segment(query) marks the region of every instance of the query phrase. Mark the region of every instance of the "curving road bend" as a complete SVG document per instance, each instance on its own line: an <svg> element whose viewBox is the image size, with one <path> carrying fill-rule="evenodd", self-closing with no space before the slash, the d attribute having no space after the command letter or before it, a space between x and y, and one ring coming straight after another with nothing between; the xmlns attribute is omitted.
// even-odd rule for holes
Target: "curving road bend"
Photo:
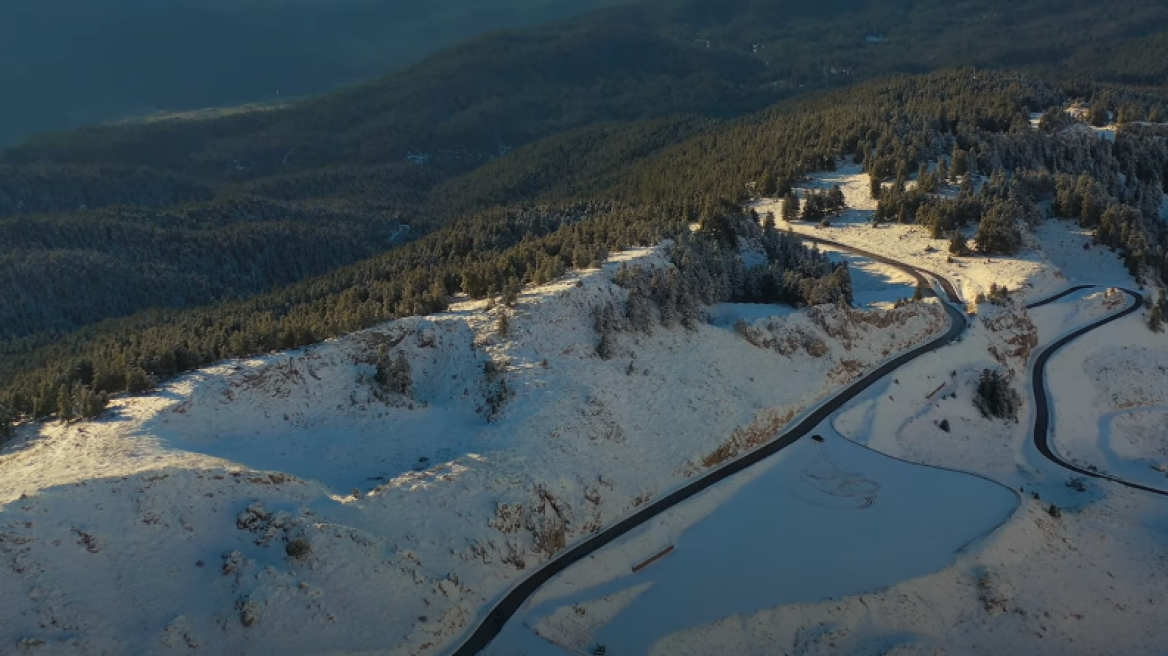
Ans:
<svg viewBox="0 0 1168 656"><path fill-rule="evenodd" d="M824 402L783 435L738 459L727 463L652 503L564 552L535 571L498 601L486 617L464 643L453 652L453 656L471 656L485 649L500 632L506 623L541 586L570 566L656 516L718 483L778 453L809 433L822 422L873 384L902 366L955 340L966 330L969 323L965 313L951 304L962 302L952 285L939 275L912 267L880 255L834 242L800 235L803 240L854 253L895 267L911 275L933 292L925 273L938 279L950 302L942 304L950 319L950 327L945 333L918 347L886 362Z"/></svg>
<svg viewBox="0 0 1168 656"><path fill-rule="evenodd" d="M1128 308L1083 327L1061 338L1041 351L1034 364L1032 381L1036 412L1033 434L1036 447L1044 457L1062 467L1081 475L1110 481L1126 487L1164 496L1168 496L1168 491L1128 481L1103 473L1078 466L1065 460L1055 451L1051 442L1050 427L1050 399L1046 389L1046 366L1050 358L1064 346L1083 335L1138 311L1144 300L1143 294L1118 287L1134 301ZM1097 285L1080 285L1071 288L1055 296L1027 306L1028 309L1040 307L1060 299L1074 292L1095 287Z"/></svg>

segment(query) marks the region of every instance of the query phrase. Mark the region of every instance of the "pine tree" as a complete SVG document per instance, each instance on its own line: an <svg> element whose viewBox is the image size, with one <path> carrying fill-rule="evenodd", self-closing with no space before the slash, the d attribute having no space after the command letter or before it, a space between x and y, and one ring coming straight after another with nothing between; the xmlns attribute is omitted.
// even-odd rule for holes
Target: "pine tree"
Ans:
<svg viewBox="0 0 1168 656"><path fill-rule="evenodd" d="M514 306L517 301L521 288L520 282L517 277L512 276L505 285L501 297L502 304L509 308Z"/></svg>
<svg viewBox="0 0 1168 656"><path fill-rule="evenodd" d="M970 250L968 244L967 239L963 233L959 230L954 233L954 234L949 243L948 249L951 254L959 256L966 256L970 254Z"/></svg>
<svg viewBox="0 0 1168 656"><path fill-rule="evenodd" d="M412 397L414 387L412 377L412 368L410 363L404 353L399 353L396 359L392 370L393 378L392 390L407 397Z"/></svg>
<svg viewBox="0 0 1168 656"><path fill-rule="evenodd" d="M846 208L846 200L841 188L838 184L832 186L828 193L828 200L833 211L838 211Z"/></svg>
<svg viewBox="0 0 1168 656"><path fill-rule="evenodd" d="M1149 313L1148 320L1148 325L1151 331L1157 333L1163 332L1164 328L1164 313L1161 304L1159 303L1154 305Z"/></svg>
<svg viewBox="0 0 1168 656"><path fill-rule="evenodd" d="M967 152L960 149L954 150L952 172L954 176L962 176L966 175L970 172L969 167L969 157Z"/></svg>
<svg viewBox="0 0 1168 656"><path fill-rule="evenodd" d="M33 397L31 414L34 420L41 421L45 420L56 413L58 396L57 391L48 382L42 382Z"/></svg>
<svg viewBox="0 0 1168 656"><path fill-rule="evenodd" d="M972 198L974 194L974 186L972 176L966 175L961 181L959 188L959 198Z"/></svg>
<svg viewBox="0 0 1168 656"><path fill-rule="evenodd" d="M374 381L386 392L412 397L413 393L412 368L404 352L400 352L391 360L387 351L383 349L379 357L374 377Z"/></svg>
<svg viewBox="0 0 1168 656"><path fill-rule="evenodd" d="M786 222L791 222L797 219L800 213L800 200L798 195L792 190L785 198L782 210L782 220Z"/></svg>
<svg viewBox="0 0 1168 656"><path fill-rule="evenodd" d="M143 369L137 365L133 365L128 368L125 375L125 383L124 390L130 394L141 394L149 390L151 386L149 377Z"/></svg>
<svg viewBox="0 0 1168 656"><path fill-rule="evenodd" d="M72 394L67 386L63 384L58 387L56 405L58 418L65 423L73 420L75 416Z"/></svg>
<svg viewBox="0 0 1168 656"><path fill-rule="evenodd" d="M1106 102L1101 99L1095 101L1089 109L1087 118L1089 123L1093 126L1098 127L1102 127L1107 125L1110 119L1109 113Z"/></svg>
<svg viewBox="0 0 1168 656"><path fill-rule="evenodd" d="M1021 233L1018 224L1018 209L1010 203L998 202L983 215L976 238L977 248L979 252L986 254L1014 254L1021 245Z"/></svg>
<svg viewBox="0 0 1168 656"><path fill-rule="evenodd" d="M11 437L14 432L14 428L15 416L10 407L5 404L0 404L0 444L3 444L4 440Z"/></svg>
<svg viewBox="0 0 1168 656"><path fill-rule="evenodd" d="M74 405L80 417L84 419L94 419L100 416L105 410L108 404L108 397L103 393L96 392L89 387L84 385L78 385L74 391Z"/></svg>
<svg viewBox="0 0 1168 656"><path fill-rule="evenodd" d="M778 184L777 180L772 172L768 170L763 173L757 185L760 195L766 198L772 198L777 194L778 188Z"/></svg>
<svg viewBox="0 0 1168 656"><path fill-rule="evenodd" d="M869 189L870 197L875 200L879 200L882 195L882 183L879 177L875 173L874 171L869 171Z"/></svg>

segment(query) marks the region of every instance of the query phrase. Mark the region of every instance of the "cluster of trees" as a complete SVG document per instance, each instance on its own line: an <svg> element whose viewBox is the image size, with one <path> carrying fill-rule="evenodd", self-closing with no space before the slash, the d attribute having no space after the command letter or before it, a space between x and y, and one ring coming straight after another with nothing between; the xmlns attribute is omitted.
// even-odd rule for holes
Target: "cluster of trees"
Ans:
<svg viewBox="0 0 1168 656"><path fill-rule="evenodd" d="M792 217L798 212L801 219L805 221L818 222L826 222L829 216L846 208L845 197L839 185L833 185L830 189L817 191L813 190L808 191L800 212L798 198L792 193L788 195L788 199L784 206L784 220L791 220L788 216L787 204L791 205L790 213Z"/></svg>
<svg viewBox="0 0 1168 656"><path fill-rule="evenodd" d="M98 388L113 383L108 378L104 380L98 376L106 376L105 372L99 372L90 361L81 360L71 370L54 381L43 381L29 399L29 405L25 408L6 406L5 411L10 419L14 413L24 413L37 420L43 420L55 416L62 421L71 421L75 419L91 419L100 416L107 407L109 400L108 393ZM4 423L5 417L0 416L0 424Z"/></svg>
<svg viewBox="0 0 1168 656"><path fill-rule="evenodd" d="M1005 285L1000 286L992 282L987 294L979 292L975 300L978 304L986 302L1001 306L1006 306L1012 303L1012 298L1009 289Z"/></svg>
<svg viewBox="0 0 1168 656"><path fill-rule="evenodd" d="M374 381L383 392L408 397L413 397L413 385L412 368L408 359L404 353L399 351L396 356L391 358L387 350L383 350L379 355L374 376Z"/></svg>
<svg viewBox="0 0 1168 656"><path fill-rule="evenodd" d="M1010 419L1017 420L1017 413L1022 401L1017 392L1011 387L1009 376L1001 370L995 369L985 369L979 377L974 397L974 406L987 418Z"/></svg>
<svg viewBox="0 0 1168 656"><path fill-rule="evenodd" d="M853 301L851 281L846 264L833 264L825 254L805 246L796 235L777 231L771 224L762 229L753 215L727 212L718 214L719 219L705 222L696 234L679 233L669 253L673 267L650 270L640 267L622 266L615 278L616 283L629 290L627 299L622 308L609 303L594 309L595 327L600 337L598 353L607 359L613 352L612 335L628 331L651 333L656 326L694 326L704 315L704 306L721 302L784 304L798 306L826 304L849 304ZM740 253L740 244L758 245L766 254L766 262L747 266Z"/></svg>

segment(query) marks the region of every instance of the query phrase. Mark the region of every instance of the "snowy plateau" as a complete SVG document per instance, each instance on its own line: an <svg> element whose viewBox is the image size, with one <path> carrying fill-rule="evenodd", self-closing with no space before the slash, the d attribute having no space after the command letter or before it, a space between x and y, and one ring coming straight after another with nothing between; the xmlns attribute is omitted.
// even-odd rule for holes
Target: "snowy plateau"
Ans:
<svg viewBox="0 0 1168 656"><path fill-rule="evenodd" d="M903 271L843 252L853 274L855 308L715 305L700 325L618 335L610 359L599 358L592 308L625 298L614 277L620 267L670 267L665 245L614 254L604 266L523 290L513 308L463 299L441 315L401 320L301 350L220 364L167 383L149 396L117 399L101 420L22 426L0 459L0 654L444 654L457 648L507 592L558 553L683 485L771 440L820 403L879 364L945 333L950 322L938 298L895 304L912 295L917 282ZM1027 249L1015 257L948 258L944 245L913 225L872 227L866 175L844 165L812 186L841 185L849 208L829 226L779 225L934 271L954 283L973 314L960 340L914 360L870 387L817 428L824 441L806 439L673 508L565 570L531 597L484 653L499 656L593 654L600 644L613 656L727 654L1168 654L1168 498L1072 474L1039 455L1032 440L1034 401L1029 382L1035 354L1058 338L1131 304L1111 287L1138 288L1115 255L1072 224L1049 219L1032 230ZM1168 491L1168 336L1148 331L1141 310L1072 341L1048 365L1054 444L1063 457L1121 478ZM1022 403L1018 421L985 419L971 403L979 373L990 366L1005 369ZM405 355L412 370L412 395L384 394L372 382L381 352ZM970 302L993 284L1007 286L1014 299L1003 306ZM1077 285L1095 285L1033 310L1023 306ZM780 216L780 201L763 200L752 208Z"/></svg>

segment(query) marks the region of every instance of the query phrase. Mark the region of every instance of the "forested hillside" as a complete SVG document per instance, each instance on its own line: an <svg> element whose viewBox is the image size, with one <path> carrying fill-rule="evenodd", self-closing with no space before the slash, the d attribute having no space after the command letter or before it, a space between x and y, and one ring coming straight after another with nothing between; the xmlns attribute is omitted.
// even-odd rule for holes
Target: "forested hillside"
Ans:
<svg viewBox="0 0 1168 656"><path fill-rule="evenodd" d="M1128 14L1073 0L1056 11L1043 0L1012 9L998 3L820 3L812 13L796 3L690 1L658 3L467 43L400 74L286 109L86 130L40 138L0 155L0 284L9 303L0 312L0 374L9 405L23 415L46 417L75 393L130 392L214 360L303 345L400 316L441 310L450 294L493 295L601 260L614 249L677 238L693 220L704 226L700 239L724 242L750 196L783 197L807 173L835 167L842 157L863 164L880 199L879 220L922 223L939 239L989 254L1021 248L1029 226L1047 216L1074 218L1123 253L1131 270L1153 284L1168 278L1168 233L1160 216L1168 159L1161 128L1168 97L1154 88L1120 86L1124 82L1163 82L1163 8L1133 3ZM960 68L913 77L882 77L897 71L971 63L1012 70ZM1092 122L1115 125L1108 140L1062 109L1082 102ZM798 199L807 220L830 218L829 199ZM796 67L815 62L849 72L803 77ZM783 300L811 303L820 296L796 284ZM1099 61L1095 39L1107 39L1121 56ZM980 225L976 240L963 246L957 230ZM929 193L942 185L954 188L948 197ZM782 66L767 54L783 47Z"/></svg>
<svg viewBox="0 0 1168 656"><path fill-rule="evenodd" d="M405 66L456 42L495 29L536 24L622 2L616 0L291 0L7 0L0 4L0 84L6 99L0 110L0 148L34 133L135 116L254 102L276 102L324 92Z"/></svg>

